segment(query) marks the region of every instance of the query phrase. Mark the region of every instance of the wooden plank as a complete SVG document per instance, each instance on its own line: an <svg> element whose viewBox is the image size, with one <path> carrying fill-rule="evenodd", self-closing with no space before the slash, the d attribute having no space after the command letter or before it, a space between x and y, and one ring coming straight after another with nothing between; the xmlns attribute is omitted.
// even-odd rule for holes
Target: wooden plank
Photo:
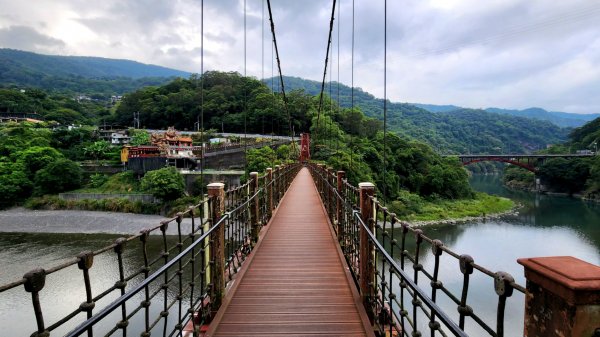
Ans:
<svg viewBox="0 0 600 337"><path fill-rule="evenodd" d="M349 336L354 337L373 336L373 330L365 322L365 313L354 285L345 268L329 223L309 172L304 167L295 179L270 223L266 233L244 266L241 275L209 329L207 336Z"/></svg>

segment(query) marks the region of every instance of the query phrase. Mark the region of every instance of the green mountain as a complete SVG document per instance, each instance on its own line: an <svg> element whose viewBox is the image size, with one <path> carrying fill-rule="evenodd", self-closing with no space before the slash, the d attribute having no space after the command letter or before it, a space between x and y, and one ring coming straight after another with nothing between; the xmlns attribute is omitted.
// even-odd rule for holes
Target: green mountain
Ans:
<svg viewBox="0 0 600 337"><path fill-rule="evenodd" d="M550 111L540 108L535 107L522 110L510 109L504 109L491 107L484 110L494 113L503 114L539 120L548 121L560 127L579 127L592 120L600 116L600 114L582 114ZM418 107L434 113L458 111L465 108L453 105L438 105L415 103L410 103Z"/></svg>
<svg viewBox="0 0 600 337"><path fill-rule="evenodd" d="M487 108L486 111L523 117L541 120L546 120L562 127L579 127L600 116L600 114L581 114L561 112L549 111L535 107L522 110L514 110L494 108Z"/></svg>
<svg viewBox="0 0 600 337"><path fill-rule="evenodd" d="M190 73L153 65L149 65L127 60L122 60L93 57L43 55L28 52L9 49L0 49L0 86L7 87L31 87L54 91L97 94L120 94L132 91L148 85L160 85L168 82L174 77L189 77Z"/></svg>
<svg viewBox="0 0 600 337"><path fill-rule="evenodd" d="M525 153L544 148L549 144L559 143L566 139L567 131L549 122L521 117L494 113L483 110L464 109L460 108L447 112L434 113L411 104L388 102L387 120L389 130L427 143L439 152L444 153ZM367 116L383 120L383 100L375 97L359 88L354 89L354 102ZM303 90L309 94L316 95L320 92L321 83L294 77L284 77L285 86L290 90ZM352 100L352 91L349 87L339 83L339 99L341 107L350 107ZM338 101L338 82L332 82L330 91L330 83L326 84L325 93L330 94L334 101ZM272 81L266 78L265 82L269 87Z"/></svg>

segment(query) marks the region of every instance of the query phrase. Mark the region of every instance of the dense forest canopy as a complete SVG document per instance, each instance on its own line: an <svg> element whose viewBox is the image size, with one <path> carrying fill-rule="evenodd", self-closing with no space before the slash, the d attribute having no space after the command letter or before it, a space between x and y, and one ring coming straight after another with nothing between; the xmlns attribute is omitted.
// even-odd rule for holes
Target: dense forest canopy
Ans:
<svg viewBox="0 0 600 337"><path fill-rule="evenodd" d="M198 122L204 125L204 129L214 129L221 132L252 133L290 135L290 130L287 115L281 94L274 94L260 81L234 73L212 71L205 73L203 80L195 74L188 79L177 79L166 85L158 87L148 87L126 95L116 111L114 122L124 125L131 124L133 112L139 112L141 125L146 128L164 129L171 125L180 130L192 130L198 128ZM289 114L291 115L292 127L296 133L308 131L309 125L309 110L312 106L314 97L299 90L287 93ZM200 90L203 82L204 88Z"/></svg>
<svg viewBox="0 0 600 337"><path fill-rule="evenodd" d="M549 122L502 114L492 113L483 110L461 109L449 112L433 113L412 104L388 102L388 128L398 134L413 138L426 143L433 147L438 152L448 154L471 153L528 153L544 148L549 144L560 143L566 139L568 131ZM354 104L362 110L365 115L379 120L383 120L383 100L375 97L359 88L354 88ZM352 107L352 88L334 82L326 84L326 93L331 92L331 97L337 101L339 84L339 99L341 107ZM317 95L320 91L320 83L293 77L284 77L285 87L291 89L301 89L310 94ZM265 83L271 87L271 79L266 79ZM273 88L276 92L279 88L274 84Z"/></svg>

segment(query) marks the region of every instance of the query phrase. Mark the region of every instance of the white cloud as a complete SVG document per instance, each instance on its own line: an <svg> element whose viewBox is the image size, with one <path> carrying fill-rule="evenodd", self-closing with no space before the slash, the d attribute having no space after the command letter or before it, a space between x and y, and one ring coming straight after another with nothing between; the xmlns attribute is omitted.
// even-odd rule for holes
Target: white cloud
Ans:
<svg viewBox="0 0 600 337"><path fill-rule="evenodd" d="M388 97L392 100L482 107L493 106L515 108L538 106L553 110L600 113L600 96L596 93L600 80L600 2L585 0L558 1L542 0L408 0L403 2L388 1ZM0 14L0 46L52 53L124 58L196 72L200 72L200 0L108 0L91 5L87 0L39 0L34 3L0 0L0 6L5 14ZM287 74L321 81L332 2L320 0L289 1L273 0L273 12L283 71ZM205 2L205 70L244 71L243 0L224 0ZM383 2L357 2L356 12L355 85L378 96L383 95ZM263 3L258 0L247 0L247 74L260 78L263 73L261 27ZM341 17L336 17L335 26L341 22L340 81L350 85L350 41L351 0L339 0L341 4ZM270 26L265 22L264 74L271 75ZM337 30L334 34L333 79L337 80Z"/></svg>

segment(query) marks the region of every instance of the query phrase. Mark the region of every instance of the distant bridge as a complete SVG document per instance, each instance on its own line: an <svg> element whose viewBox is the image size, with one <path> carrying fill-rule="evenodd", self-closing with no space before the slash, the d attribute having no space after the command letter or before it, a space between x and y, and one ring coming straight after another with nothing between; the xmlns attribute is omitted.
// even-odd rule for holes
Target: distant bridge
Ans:
<svg viewBox="0 0 600 337"><path fill-rule="evenodd" d="M449 155L445 157L458 157L464 166L474 163L486 161L492 161L509 163L523 168L535 173L538 169L538 167L544 164L547 159L560 158L570 159L575 158L593 157L596 154L591 153L587 154L516 154L498 155L476 154L471 154Z"/></svg>

